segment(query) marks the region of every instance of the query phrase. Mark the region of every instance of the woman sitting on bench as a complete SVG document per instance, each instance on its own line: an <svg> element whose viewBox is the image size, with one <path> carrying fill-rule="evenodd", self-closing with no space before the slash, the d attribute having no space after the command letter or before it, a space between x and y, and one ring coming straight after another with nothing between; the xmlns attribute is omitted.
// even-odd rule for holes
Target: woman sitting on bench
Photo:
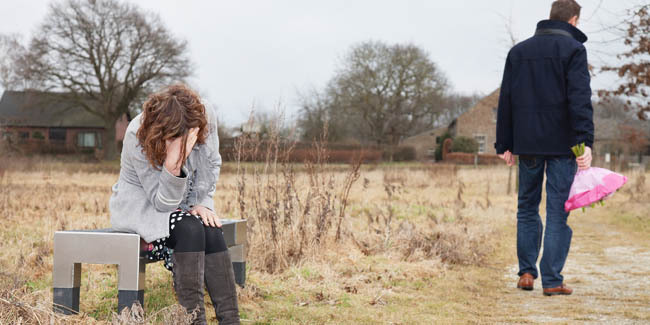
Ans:
<svg viewBox="0 0 650 325"><path fill-rule="evenodd" d="M219 219L214 211L213 196L221 165L215 115L205 108L197 94L183 85L174 85L149 97L143 106L143 111L130 122L124 137L119 180L113 187L110 202L111 223L114 229L137 233L154 248L146 256L152 260L164 260L165 267L172 271L174 286L179 303L190 312L198 310L194 323L205 324L204 285L207 289L220 324L239 324L239 319L234 274L229 254L224 239Z"/></svg>

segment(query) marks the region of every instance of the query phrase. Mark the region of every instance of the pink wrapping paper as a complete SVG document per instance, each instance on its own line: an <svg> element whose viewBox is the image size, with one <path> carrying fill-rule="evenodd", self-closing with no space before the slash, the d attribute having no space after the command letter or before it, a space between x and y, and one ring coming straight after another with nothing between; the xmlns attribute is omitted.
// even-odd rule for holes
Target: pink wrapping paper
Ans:
<svg viewBox="0 0 650 325"><path fill-rule="evenodd" d="M568 212L572 210L588 206L597 202L610 196L627 182L627 177L603 168L592 167L585 170L579 170L576 174L570 190L569 198L565 203L565 211Z"/></svg>

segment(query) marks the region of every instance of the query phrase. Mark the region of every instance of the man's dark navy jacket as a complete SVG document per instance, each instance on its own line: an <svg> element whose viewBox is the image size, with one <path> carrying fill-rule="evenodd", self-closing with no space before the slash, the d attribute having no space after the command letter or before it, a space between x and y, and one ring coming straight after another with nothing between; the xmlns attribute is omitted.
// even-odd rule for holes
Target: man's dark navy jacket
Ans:
<svg viewBox="0 0 650 325"><path fill-rule="evenodd" d="M509 149L513 154L524 155L571 155L570 147L583 142L591 148L593 141L594 129L592 115L591 92L586 50L583 44L588 38L578 29L566 22L554 20L546 20L538 23L535 35L512 48L507 57L500 94L497 121L497 139L495 145L496 151L500 154Z"/></svg>

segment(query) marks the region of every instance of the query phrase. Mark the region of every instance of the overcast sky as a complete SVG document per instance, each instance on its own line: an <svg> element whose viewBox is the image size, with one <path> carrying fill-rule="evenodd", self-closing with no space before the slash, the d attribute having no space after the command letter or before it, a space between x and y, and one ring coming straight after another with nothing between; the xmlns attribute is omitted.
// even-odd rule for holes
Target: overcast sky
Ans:
<svg viewBox="0 0 650 325"><path fill-rule="evenodd" d="M159 14L173 34L188 41L196 72L190 82L218 112L229 127L244 122L253 106L258 110L272 110L281 102L288 116L298 111L297 92L322 88L333 75L342 57L352 44L368 40L377 40L389 43L412 43L425 49L433 60L446 75L456 91L467 93L479 92L487 94L499 86L503 66L510 42L505 26L511 16L513 33L519 41L531 36L538 21L547 18L552 0L519 1L509 0L468 0L464 1L442 0L363 0L322 0L192 1L159 0L155 1L131 1ZM611 52L612 44L601 42L612 36L599 30L616 23L635 0L577 0L583 6L580 27L590 38L587 46L592 64L599 65L603 59L602 52ZM48 1L42 0L0 1L0 33L21 33L26 40L36 28L46 13ZM595 89L612 81L597 77L593 84Z"/></svg>

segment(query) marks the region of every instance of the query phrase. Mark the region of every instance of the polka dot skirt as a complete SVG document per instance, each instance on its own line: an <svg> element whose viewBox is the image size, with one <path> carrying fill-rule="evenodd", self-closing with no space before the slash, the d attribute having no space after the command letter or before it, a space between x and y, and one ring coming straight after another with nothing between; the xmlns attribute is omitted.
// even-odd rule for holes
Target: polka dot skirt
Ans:
<svg viewBox="0 0 650 325"><path fill-rule="evenodd" d="M148 251L146 257L149 261L157 261L164 260L164 267L170 271L172 271L173 264L171 258L173 253L173 249L169 248L167 240L168 240L169 236L156 240L152 242L152 250ZM175 223L180 222L184 218L194 217L203 223L198 215L193 215L188 212L179 209L170 214L170 222L169 220L170 234L175 227Z"/></svg>

